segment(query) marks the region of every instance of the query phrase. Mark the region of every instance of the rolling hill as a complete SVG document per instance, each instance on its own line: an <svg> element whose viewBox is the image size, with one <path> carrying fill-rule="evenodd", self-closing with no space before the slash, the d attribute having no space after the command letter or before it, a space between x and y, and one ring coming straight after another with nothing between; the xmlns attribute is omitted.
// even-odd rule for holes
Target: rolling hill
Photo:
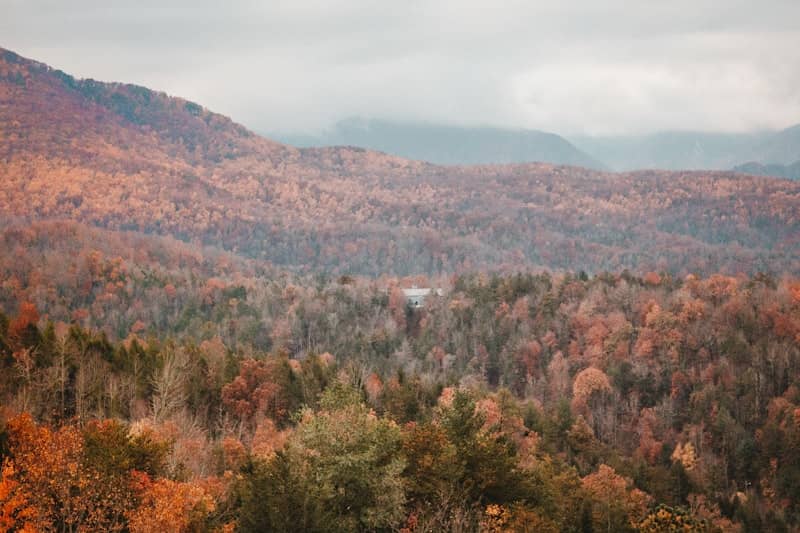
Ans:
<svg viewBox="0 0 800 533"><path fill-rule="evenodd" d="M800 272L800 183L724 172L648 172L614 173L542 163L443 167L354 147L296 148L262 138L242 126L195 103L133 85L82 80L8 51L0 51L0 219L7 228L49 220L67 220L112 231L129 231L173 237L194 245L212 245L240 256L300 272L382 274L448 273L462 270L540 268L598 271L623 269L669 271L677 274L716 272Z"/></svg>

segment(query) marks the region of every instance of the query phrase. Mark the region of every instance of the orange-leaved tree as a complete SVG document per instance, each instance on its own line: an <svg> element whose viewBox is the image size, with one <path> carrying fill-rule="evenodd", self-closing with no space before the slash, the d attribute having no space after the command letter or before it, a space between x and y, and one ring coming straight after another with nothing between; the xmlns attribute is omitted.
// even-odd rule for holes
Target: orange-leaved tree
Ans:
<svg viewBox="0 0 800 533"><path fill-rule="evenodd" d="M146 533L155 531L174 532L178 533L201 530L207 517L215 508L215 500L201 485L189 482L179 482L164 478L154 479L142 472L133 472L132 483L142 500L138 506L127 511L126 515L131 533Z"/></svg>

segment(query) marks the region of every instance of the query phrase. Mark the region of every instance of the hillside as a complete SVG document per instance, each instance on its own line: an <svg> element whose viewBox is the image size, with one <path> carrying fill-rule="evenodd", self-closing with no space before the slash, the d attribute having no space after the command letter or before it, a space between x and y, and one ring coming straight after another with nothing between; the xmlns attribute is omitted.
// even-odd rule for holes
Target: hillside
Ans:
<svg viewBox="0 0 800 533"><path fill-rule="evenodd" d="M266 140L227 119L190 102L136 86L75 79L59 71L4 50L0 64L0 218L19 224L52 219L66 219L111 230L129 230L175 237L186 242L216 246L233 253L301 272L384 274L444 273L473 268L537 268L596 271L628 269L687 273L779 271L800 273L800 183L724 172L641 172L617 174L541 163L507 165L443 167L351 147L297 149Z"/></svg>
<svg viewBox="0 0 800 533"><path fill-rule="evenodd" d="M385 152L403 157L444 165L472 165L477 164L541 162L564 165L572 165L603 170L603 165L578 149L562 137L551 133L533 130L513 130L485 127L462 127L423 123L405 123L385 120L350 118L339 122L330 130L316 137L302 137L294 136L278 137L288 143L304 146L352 145Z"/></svg>

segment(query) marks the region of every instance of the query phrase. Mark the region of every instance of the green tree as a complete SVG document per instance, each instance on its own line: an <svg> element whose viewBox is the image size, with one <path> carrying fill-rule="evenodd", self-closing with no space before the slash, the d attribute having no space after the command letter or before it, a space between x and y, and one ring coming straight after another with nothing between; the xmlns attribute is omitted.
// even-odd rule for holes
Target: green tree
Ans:
<svg viewBox="0 0 800 533"><path fill-rule="evenodd" d="M459 483L466 496L473 502L500 503L512 501L522 497L523 480L516 468L516 452L513 444L506 435L492 428L484 428L485 419L483 415L476 411L474 399L467 392L457 391L454 396L451 405L441 408L439 412L439 421L456 451L462 473Z"/></svg>
<svg viewBox="0 0 800 533"><path fill-rule="evenodd" d="M300 412L299 422L284 451L278 454L267 464L253 470L249 477L250 488L257 497L247 496L242 503L242 526L245 531L272 530L281 531L301 529L311 531L333 530L354 531L383 529L398 526L404 515L405 495L401 477L405 464L401 454L401 431L393 421L379 418L363 404L359 391L338 383L326 390L320 401L320 410L315 412L307 408Z"/></svg>

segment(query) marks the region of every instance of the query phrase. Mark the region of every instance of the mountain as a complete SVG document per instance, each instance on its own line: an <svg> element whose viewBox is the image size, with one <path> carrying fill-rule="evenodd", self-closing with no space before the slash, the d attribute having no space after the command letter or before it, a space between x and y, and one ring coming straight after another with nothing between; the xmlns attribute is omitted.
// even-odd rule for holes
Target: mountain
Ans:
<svg viewBox="0 0 800 533"><path fill-rule="evenodd" d="M748 174L779 177L790 179L800 180L800 159L789 165L773 164L769 164L765 165L757 162L750 162L734 167L734 171Z"/></svg>
<svg viewBox="0 0 800 533"><path fill-rule="evenodd" d="M573 144L594 158L617 170L628 170L653 168L670 169L726 169L751 161L767 164L790 164L800 158L800 125L776 132L770 131L750 133L734 134L681 131L662 132L641 136L624 136L596 137L580 136L569 138Z"/></svg>
<svg viewBox="0 0 800 533"><path fill-rule="evenodd" d="M582 150L616 170L653 169L727 169L737 162L735 157L759 140L758 134L725 134L690 132L661 132L655 134L640 136L582 137L574 137L570 140Z"/></svg>
<svg viewBox="0 0 800 533"><path fill-rule="evenodd" d="M766 135L764 139L753 148L749 155L751 159L768 164L790 165L799 160L800 160L800 124L794 126L772 134Z"/></svg>
<svg viewBox="0 0 800 533"><path fill-rule="evenodd" d="M355 147L295 148L259 137L246 128L195 103L133 85L82 80L6 50L0 53L0 224L26 235L26 227L42 221L71 221L84 226L176 238L195 247L212 246L241 257L297 272L355 273L376 276L387 274L447 273L479 269L521 269L670 271L674 274L759 271L800 272L800 183L728 172L647 172L614 173L543 163L443 167ZM34 235L22 240L37 242Z"/></svg>
<svg viewBox="0 0 800 533"><path fill-rule="evenodd" d="M533 130L514 130L484 127L462 127L422 123L407 123L373 119L350 118L339 122L330 130L317 137L294 135L276 137L282 141L299 146L352 145L385 152L403 157L445 165L497 164L535 162L580 166L602 170L604 166L598 161L582 152L565 139L555 134Z"/></svg>

